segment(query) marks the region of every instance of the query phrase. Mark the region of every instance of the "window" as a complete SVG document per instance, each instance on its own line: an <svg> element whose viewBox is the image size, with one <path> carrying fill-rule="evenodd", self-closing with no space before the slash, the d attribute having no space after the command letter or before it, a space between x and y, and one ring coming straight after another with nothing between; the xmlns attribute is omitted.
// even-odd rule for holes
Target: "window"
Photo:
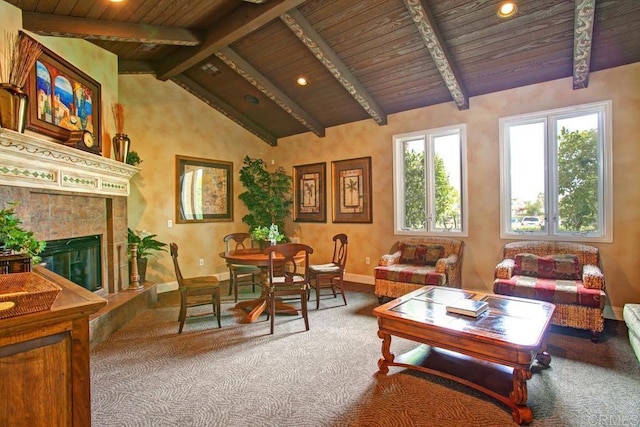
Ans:
<svg viewBox="0 0 640 427"><path fill-rule="evenodd" d="M501 238L533 238L567 240L612 241L611 101L602 102L520 116L509 117L500 119L501 179Z"/></svg>
<svg viewBox="0 0 640 427"><path fill-rule="evenodd" d="M432 235L453 234L466 237L466 125L457 125L452 127L441 128L394 136L394 201L395 234Z"/></svg>

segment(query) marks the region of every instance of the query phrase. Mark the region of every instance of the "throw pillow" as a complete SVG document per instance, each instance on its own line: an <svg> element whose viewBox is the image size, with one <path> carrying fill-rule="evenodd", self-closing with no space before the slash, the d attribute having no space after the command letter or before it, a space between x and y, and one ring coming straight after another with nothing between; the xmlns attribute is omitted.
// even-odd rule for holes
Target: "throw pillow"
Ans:
<svg viewBox="0 0 640 427"><path fill-rule="evenodd" d="M545 256L541 257L534 254L524 253L518 254L514 257L515 264L514 269L514 275L523 275L544 278L572 280L581 280L581 268L580 263L576 255L570 254L562 254Z"/></svg>
<svg viewBox="0 0 640 427"><path fill-rule="evenodd" d="M406 264L427 265L435 265L439 259L444 255L444 247L441 245L415 245L407 244L405 245L401 245L401 254L400 263Z"/></svg>

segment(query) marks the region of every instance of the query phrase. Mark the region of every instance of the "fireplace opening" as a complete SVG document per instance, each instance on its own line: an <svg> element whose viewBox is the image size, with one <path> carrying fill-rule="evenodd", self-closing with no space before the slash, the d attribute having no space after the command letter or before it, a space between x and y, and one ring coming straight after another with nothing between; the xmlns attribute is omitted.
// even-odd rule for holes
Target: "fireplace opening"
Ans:
<svg viewBox="0 0 640 427"><path fill-rule="evenodd" d="M73 282L82 287L94 292L102 289L101 235L93 235L83 237L63 239L47 241L45 250L40 254L42 262L46 264L46 268Z"/></svg>

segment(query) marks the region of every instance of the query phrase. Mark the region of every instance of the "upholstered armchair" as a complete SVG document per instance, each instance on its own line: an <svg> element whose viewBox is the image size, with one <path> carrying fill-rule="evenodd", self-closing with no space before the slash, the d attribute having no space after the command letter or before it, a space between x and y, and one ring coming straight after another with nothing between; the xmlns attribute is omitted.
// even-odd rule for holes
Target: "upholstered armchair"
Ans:
<svg viewBox="0 0 640 427"><path fill-rule="evenodd" d="M390 298L396 298L426 285L434 285L461 288L462 262L464 242L456 239L440 237L428 237L418 238L414 237L402 239L395 243L389 252L381 257L375 269L375 293L382 304L385 297Z"/></svg>
<svg viewBox="0 0 640 427"><path fill-rule="evenodd" d="M550 302L557 306L551 322L557 325L589 330L592 341L597 342L600 334L604 328L605 279L601 269L598 248L577 243L549 241L521 241L505 244L503 252L503 260L495 267L494 293L504 295L534 299Z"/></svg>

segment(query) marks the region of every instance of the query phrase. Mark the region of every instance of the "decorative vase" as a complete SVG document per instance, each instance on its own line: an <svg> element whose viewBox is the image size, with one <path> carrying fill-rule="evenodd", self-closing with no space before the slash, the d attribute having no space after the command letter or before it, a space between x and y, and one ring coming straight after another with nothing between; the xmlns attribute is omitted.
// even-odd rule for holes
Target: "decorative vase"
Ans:
<svg viewBox="0 0 640 427"><path fill-rule="evenodd" d="M7 83L0 83L0 125L1 127L24 133L26 122L28 99L28 95L19 86Z"/></svg>
<svg viewBox="0 0 640 427"><path fill-rule="evenodd" d="M129 152L130 144L130 140L127 134L116 133L112 140L113 150L116 161L126 162L126 159Z"/></svg>

